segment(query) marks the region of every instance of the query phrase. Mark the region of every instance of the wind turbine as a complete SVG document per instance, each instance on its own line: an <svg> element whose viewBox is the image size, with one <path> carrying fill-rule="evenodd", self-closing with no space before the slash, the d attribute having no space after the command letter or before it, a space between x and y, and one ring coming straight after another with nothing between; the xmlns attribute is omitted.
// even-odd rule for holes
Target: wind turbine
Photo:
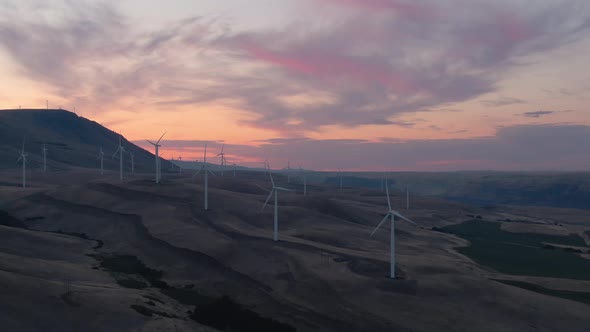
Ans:
<svg viewBox="0 0 590 332"><path fill-rule="evenodd" d="M47 150L46 145L47 144L43 143L43 149L42 147L43 157L43 171L46 172L47 168L46 162L46 158Z"/></svg>
<svg viewBox="0 0 590 332"><path fill-rule="evenodd" d="M284 168L287 172L287 182L290 183L290 161L288 160L287 166Z"/></svg>
<svg viewBox="0 0 590 332"><path fill-rule="evenodd" d="M115 157L117 153L119 153L120 165L120 180L123 180L123 153L126 152L124 147L122 146L121 141L121 135L119 135L119 144L117 149L114 153L112 157L114 158Z"/></svg>
<svg viewBox="0 0 590 332"><path fill-rule="evenodd" d="M182 168L181 165L182 157L180 154L178 158L179 163L178 168L179 166L179 173L181 176L182 172Z"/></svg>
<svg viewBox="0 0 590 332"><path fill-rule="evenodd" d="M272 188L262 208L263 211L264 209L271 197L274 192L274 238L273 236L274 241L278 241L278 191L289 191L287 192L293 191L293 190L281 187L276 187L271 173L269 173L272 185Z"/></svg>
<svg viewBox="0 0 590 332"><path fill-rule="evenodd" d="M215 175L208 167L207 160L206 155L207 157L207 144L205 144L204 157L204 161L202 166L193 176L193 177L197 176L202 170L204 173L204 209L208 211L208 173L211 173L214 177Z"/></svg>
<svg viewBox="0 0 590 332"><path fill-rule="evenodd" d="M160 181L161 177L160 167L159 148L161 145L159 144L161 140L166 133L165 131L160 138L155 143L151 141L147 140L146 141L151 144L155 147L155 158L156 172L155 181L157 185Z"/></svg>
<svg viewBox="0 0 590 332"><path fill-rule="evenodd" d="M220 156L221 158L221 176L223 176L224 164L225 159L224 148L225 144L223 144L222 147L221 152L215 156Z"/></svg>
<svg viewBox="0 0 590 332"><path fill-rule="evenodd" d="M22 185L23 189L26 188L26 167L27 155L28 155L25 151L25 136L23 139L22 148L20 156L17 160L17 163L22 160Z"/></svg>
<svg viewBox="0 0 590 332"><path fill-rule="evenodd" d="M374 234L382 225L389 217L391 221L390 236L390 278L393 279L395 278L395 217L398 217L406 221L416 225L416 223L405 217L398 212L392 209L389 194L387 183L385 183L385 187L387 195L387 200L389 209L385 216L373 231L370 236L372 237Z"/></svg>
<svg viewBox="0 0 590 332"><path fill-rule="evenodd" d="M270 168L269 162L268 160L268 156L267 156L264 161L260 162L263 164L264 168L264 176L266 176L268 172L269 174Z"/></svg>
<svg viewBox="0 0 590 332"><path fill-rule="evenodd" d="M97 160L100 159L100 164L101 174L102 176L104 172L103 170L103 166L104 152L101 145L99 150L99 154L98 155Z"/></svg>

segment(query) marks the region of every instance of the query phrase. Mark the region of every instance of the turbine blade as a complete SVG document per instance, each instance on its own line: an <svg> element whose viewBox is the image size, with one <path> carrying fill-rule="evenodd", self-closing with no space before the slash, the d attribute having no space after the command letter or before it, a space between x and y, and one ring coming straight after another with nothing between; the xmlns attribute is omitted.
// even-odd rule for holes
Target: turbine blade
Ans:
<svg viewBox="0 0 590 332"><path fill-rule="evenodd" d="M398 211L394 212L394 215L400 218L417 226L417 224L411 220L405 217L398 212L396 212Z"/></svg>
<svg viewBox="0 0 590 332"><path fill-rule="evenodd" d="M272 175L273 174L269 172L269 174L273 188L275 187L275 185Z"/></svg>
<svg viewBox="0 0 590 332"><path fill-rule="evenodd" d="M294 191L294 190L282 187L274 187L274 189L286 191Z"/></svg>
<svg viewBox="0 0 590 332"><path fill-rule="evenodd" d="M381 221L376 227L370 235L370 237L372 237L376 231L380 228L385 221L389 218L390 214L391 213L387 213L383 219Z"/></svg>
<svg viewBox="0 0 590 332"><path fill-rule="evenodd" d="M146 139L147 142L155 146L157 144L152 142L153 141L147 140Z"/></svg>
<svg viewBox="0 0 590 332"><path fill-rule="evenodd" d="M160 138L158 140L156 144L160 144L159 143L164 136L167 132L164 132Z"/></svg>
<svg viewBox="0 0 590 332"><path fill-rule="evenodd" d="M274 190L275 189L271 190L262 208L262 212L270 199L274 191Z"/></svg>
<svg viewBox="0 0 590 332"><path fill-rule="evenodd" d="M207 170L212 176L216 176L216 174L212 171L208 169Z"/></svg>

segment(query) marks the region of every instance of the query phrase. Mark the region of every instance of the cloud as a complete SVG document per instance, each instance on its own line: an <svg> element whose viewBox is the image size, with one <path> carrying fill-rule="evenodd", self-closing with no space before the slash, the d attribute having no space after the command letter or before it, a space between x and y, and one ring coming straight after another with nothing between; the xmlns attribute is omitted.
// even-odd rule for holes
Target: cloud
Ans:
<svg viewBox="0 0 590 332"><path fill-rule="evenodd" d="M413 125L400 120L403 115L474 99L497 90L499 82L528 57L566 45L580 39L590 28L590 9L584 2L566 0L537 2L533 7L522 1L435 1L367 0L312 0L299 2L301 12L312 12L304 18L273 29L236 31L223 19L208 17L191 17L147 30L140 30L112 3L68 0L55 9L46 6L34 11L29 2L13 2L0 8L0 46L20 68L22 74L45 86L57 96L83 109L88 108L95 110L118 108L140 111L146 107L172 109L176 106L210 103L226 105L249 113L249 118L240 120L242 125L273 130L282 137L298 137L321 131L327 126L355 127L364 125L407 126ZM525 102L515 98L502 98L492 101L483 101L484 105L495 107ZM60 19L46 20L46 11L52 11ZM285 103L290 98L297 98L298 103Z"/></svg>
<svg viewBox="0 0 590 332"><path fill-rule="evenodd" d="M480 102L483 105L489 107L499 107L511 105L516 104L522 104L527 103L524 101L516 98L506 97L501 97L495 100L484 100Z"/></svg>
<svg viewBox="0 0 590 332"><path fill-rule="evenodd" d="M535 111L533 112L526 112L522 114L523 116L528 117L538 118L543 116L555 113L554 111Z"/></svg>

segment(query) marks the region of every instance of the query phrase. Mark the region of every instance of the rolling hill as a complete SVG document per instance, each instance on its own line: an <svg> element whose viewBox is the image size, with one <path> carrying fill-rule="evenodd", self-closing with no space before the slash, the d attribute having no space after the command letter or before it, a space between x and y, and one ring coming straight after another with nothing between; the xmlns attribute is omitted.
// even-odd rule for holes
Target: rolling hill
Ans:
<svg viewBox="0 0 590 332"><path fill-rule="evenodd" d="M42 147L45 142L47 149L47 160L48 170L56 171L79 167L84 168L98 168L100 164L97 158L101 145L105 153L104 162L105 170L119 170L119 160L111 158L118 145L119 134L95 122L65 110L51 109L47 110L37 109L18 109L16 110L0 110L0 169L12 169L20 167L17 161L21 148L23 139L26 135L25 150L28 154L28 167L33 169L42 167L43 158ZM123 135L122 142L129 152L134 152L135 170L138 172L153 172L155 168L154 163L154 155L129 141ZM162 172L166 172L170 166L168 160L162 160ZM130 169L130 160L128 154L124 161L126 169Z"/></svg>

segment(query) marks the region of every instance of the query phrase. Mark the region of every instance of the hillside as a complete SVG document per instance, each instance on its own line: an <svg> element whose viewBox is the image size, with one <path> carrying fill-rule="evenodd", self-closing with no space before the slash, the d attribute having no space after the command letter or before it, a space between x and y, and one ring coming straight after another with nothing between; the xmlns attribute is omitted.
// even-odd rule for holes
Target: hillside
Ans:
<svg viewBox="0 0 590 332"><path fill-rule="evenodd" d="M25 150L28 154L28 168L33 169L38 169L42 167L43 158L42 147L45 142L47 149L47 160L48 170L63 170L75 167L90 168L98 168L100 164L97 159L99 150L102 145L104 153L104 170L119 170L119 160L111 158L118 147L119 134L110 130L95 122L65 110L18 109L20 110L0 110L0 131L2 138L0 142L0 169L12 169L20 167L17 161L22 146L23 136L26 136ZM135 172L153 172L155 168L153 154L130 142L123 136L122 143L128 152L134 152ZM131 166L129 155L125 155L124 159L126 171L130 170ZM162 159L162 173L170 167L168 161Z"/></svg>
<svg viewBox="0 0 590 332"><path fill-rule="evenodd" d="M279 242L273 242L273 205L261 211L271 185L264 173L239 171L236 176L211 176L208 183L209 210L203 210L203 177L193 178L190 172L168 177L157 186L147 174L120 180L114 176L97 177L95 170L79 169L57 173L48 180L31 178L31 188L24 189L5 186L20 170L0 172L0 316L5 331L273 331L336 331L340 332L377 331L527 331L536 326L545 331L583 331L589 325L587 300L590 288L588 252L590 219L585 211L569 209L500 207L490 210L430 197L414 196L412 209L400 211L420 226L402 222L396 223L396 280L388 279L390 256L390 230L387 224L371 238L370 233L383 216L388 202L379 190L345 189L341 192L331 185L312 185L304 197L301 186L277 174L275 183L295 191L279 193ZM400 207L405 195L392 194L392 205Z"/></svg>

